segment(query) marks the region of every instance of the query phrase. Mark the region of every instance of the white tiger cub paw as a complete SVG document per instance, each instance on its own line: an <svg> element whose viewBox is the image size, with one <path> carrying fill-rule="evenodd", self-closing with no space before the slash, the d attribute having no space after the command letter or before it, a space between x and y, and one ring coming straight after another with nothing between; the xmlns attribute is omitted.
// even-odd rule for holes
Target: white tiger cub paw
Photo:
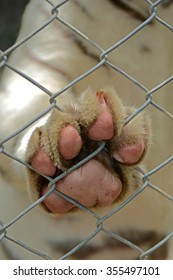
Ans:
<svg viewBox="0 0 173 280"><path fill-rule="evenodd" d="M137 176L132 166L139 163L143 158L149 146L151 137L150 122L147 116L143 113L138 114L135 118L124 126L125 118L132 113L133 109L124 107L113 89L110 90L103 90L93 93L90 89L83 94L77 108L72 106L64 107L64 112L54 109L46 124L35 129L29 141L26 156L27 163L30 163L35 171L28 169L27 173L28 175L29 189L34 200L42 196L49 190L48 181L39 174L49 176L54 178L94 151L100 145L100 141L105 141L105 148L97 156L75 170L67 176L56 183L56 188L60 191L87 207L101 206L101 207L110 205L115 202L118 197L133 185L137 185ZM55 214L63 214L68 212L76 206L73 203L69 202L52 192L42 203L43 208L48 212Z"/></svg>

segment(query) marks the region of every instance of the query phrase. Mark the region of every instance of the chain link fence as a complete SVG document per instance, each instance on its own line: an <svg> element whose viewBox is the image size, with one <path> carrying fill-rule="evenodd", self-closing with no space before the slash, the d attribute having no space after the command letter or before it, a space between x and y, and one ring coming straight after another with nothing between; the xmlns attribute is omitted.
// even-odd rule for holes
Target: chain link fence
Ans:
<svg viewBox="0 0 173 280"><path fill-rule="evenodd" d="M21 133L27 128L49 112L54 108L60 109L57 105L56 98L61 94L100 68L106 65L123 76L142 90L147 100L126 120L126 124L133 119L139 113L149 106L159 111L165 116L171 120L173 120L173 116L171 112L153 100L153 96L157 94L159 90L170 84L173 79L173 75L157 84L154 88L150 89L147 88L121 68L111 63L108 58L108 55L116 49L127 42L132 37L154 21L156 21L170 31L170 36L173 36L173 27L169 24L169 20L160 18L158 11L159 6L163 4L168 5L170 1L164 1L160 0L153 2L146 0L143 1L148 4L148 17L128 34L109 48L105 50L99 45L69 23L60 17L58 12L62 5L71 0L59 1L58 0L55 6L50 0L44 0L50 4L51 9L50 18L41 26L6 50L0 53L0 69L8 68L33 84L50 97L50 106L36 117L31 118L30 122L19 128L4 139L1 134L0 149L1 155L8 157L29 168L33 168L28 164L8 151L5 147L6 143ZM100 61L92 68L72 81L56 93L51 92L42 85L8 62L8 56L27 41L49 25L54 21L58 21L77 35L81 37L89 44L100 52ZM106 235L123 243L137 251L140 259L144 259L173 237L173 232L170 233L147 251L143 251L139 246L119 235L111 232L104 227L104 222L112 216L116 219L116 213L118 212L147 188L151 188L156 192L158 192L168 200L173 202L173 196L165 191L161 188L153 184L150 179L152 175L159 172L173 161L173 157L171 154L165 161L165 159L154 168L147 173L142 170L137 170L143 174L143 185L138 188L129 198L124 201L117 207L102 217L100 217L95 213L67 196L56 190L56 183L61 179L66 176L74 170L84 164L89 160L94 157L104 148L105 144L104 142L100 144L99 148L87 157L59 176L53 179L49 177L45 176L49 183L50 188L49 192L33 203L29 205L29 207L20 212L17 216L11 217L10 221L4 222L0 212L0 223L1 227L0 234L0 242L4 239L10 242L13 242L36 255L38 255L44 259L50 259L52 257L31 247L21 241L16 240L8 233L11 226L22 218L25 219L25 215L43 201L50 193L55 192L62 197L66 199L74 204L83 211L92 216L95 220L95 230L88 235L83 241L78 244L71 250L61 257L61 259L67 259L74 253L79 250L99 233L102 232ZM121 1L122 3L127 1Z"/></svg>

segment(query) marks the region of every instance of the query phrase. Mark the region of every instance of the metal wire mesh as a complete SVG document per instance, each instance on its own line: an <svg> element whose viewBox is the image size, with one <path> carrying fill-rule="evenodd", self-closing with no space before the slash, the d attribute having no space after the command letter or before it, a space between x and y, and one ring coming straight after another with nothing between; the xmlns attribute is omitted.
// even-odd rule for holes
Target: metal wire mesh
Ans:
<svg viewBox="0 0 173 280"><path fill-rule="evenodd" d="M165 108L161 106L154 101L153 96L157 94L159 90L169 84L173 79L173 75L157 84L154 88L150 89L147 88L124 70L113 64L109 61L108 56L111 52L118 48L152 22L156 21L170 31L172 37L173 28L165 19L161 19L157 13L157 9L165 1L159 0L153 3L149 0L144 1L148 4L149 15L146 19L128 34L109 48L105 50L99 45L69 23L60 17L58 12L61 6L71 0L59 1L58 0L56 5L52 5L51 1L45 0L47 2L52 6L51 10L50 17L45 23L9 48L0 54L0 68L8 68L33 84L47 94L50 98L50 105L37 116L33 118L27 123L13 132L5 138L1 134L0 149L1 155L8 157L27 167L33 169L30 165L14 155L5 148L5 144L22 132L54 108L61 110L57 105L56 98L70 88L105 65L106 65L123 76L142 90L147 100L126 120L126 124L147 107L150 106L159 111L173 121L173 115ZM55 93L51 92L42 85L8 62L8 56L28 40L29 40L46 27L53 21L58 21L86 41L100 53L100 61L92 68L72 81ZM124 201L117 207L102 217L100 217L91 210L85 207L76 201L56 190L56 183L61 179L69 174L74 170L85 163L89 160L94 157L105 147L105 143L103 141L97 150L65 172L54 179L47 176L45 176L48 181L49 179L49 190L46 194L23 210L16 217L11 217L10 221L5 223L0 215L0 223L1 227L0 232L0 240L7 239L5 240L11 241L37 255L44 259L51 259L51 256L37 250L20 241L14 239L8 232L8 231L12 225L22 218L24 219L25 215L44 200L50 193L55 192L62 197L70 201L83 211L92 216L95 220L95 230L88 235L83 241L78 244L71 250L61 257L61 259L65 259L69 257L75 252L79 250L99 233L102 232L106 235L123 243L136 250L139 254L140 259L144 259L173 237L173 232L170 232L164 239L160 241L153 247L146 251L143 251L140 247L119 235L111 232L104 226L104 222L112 216L116 217L116 213L118 212L147 188L151 188L170 201L173 201L173 196L165 192L160 188L152 184L150 180L151 176L156 173L161 171L164 167L172 162L173 156L171 155L160 163L153 169L146 173L139 169L143 176L143 185L138 188L129 198Z"/></svg>

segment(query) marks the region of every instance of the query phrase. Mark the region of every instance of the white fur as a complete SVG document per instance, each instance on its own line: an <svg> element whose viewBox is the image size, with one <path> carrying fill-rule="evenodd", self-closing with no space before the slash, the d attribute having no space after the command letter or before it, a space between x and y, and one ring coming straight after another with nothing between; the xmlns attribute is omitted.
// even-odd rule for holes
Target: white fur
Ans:
<svg viewBox="0 0 173 280"><path fill-rule="evenodd" d="M66 28L55 20L47 27L14 51L10 56L9 63L14 65L53 93L64 87L69 82L85 72L96 64L95 60L85 55L74 41L72 36L68 36ZM148 25L132 38L108 55L108 59L114 64L120 67L149 89L153 88L171 75L172 69L172 46L173 38L171 32L156 21L153 25ZM74 2L78 3L79 1L70 1L62 6L59 13L61 17L69 22L104 49L109 48L136 27L141 22L106 0L82 0L83 9L89 13L90 19L83 12ZM56 244L57 241L70 240L77 238L83 238L95 230L95 221L90 215L79 212L71 214L58 220L34 209L8 229L8 234L14 238L19 239L31 246L54 257L59 257L48 243ZM1 134L4 138L49 106L49 96L21 77L6 68L2 76L0 102ZM115 231L128 228L143 230L153 230L168 234L172 229L172 203L153 190L147 189L126 207L105 222L106 228ZM1 170L6 173L5 179L1 178L0 189L0 220L8 222L31 203L25 192L25 181L23 167L18 163L11 164L10 160L2 155L0 159ZM112 70L108 71L103 67L74 86L75 92L71 95L69 90L57 99L59 104L74 102L82 91L86 90L89 86L94 89L98 89L108 85L114 86L124 102L132 105L139 106L145 102L145 94L136 86L121 75ZM172 121L150 105L154 132L153 146L146 161L147 169L150 170L171 155L172 145ZM51 5L40 0L31 0L25 12L18 40L22 39L28 34L39 27L42 23L50 17ZM150 178L154 183L170 194L173 180L171 164ZM168 111L172 109L172 83L153 95L155 101ZM5 242L13 258L36 258L36 256L28 253L24 250L19 250L9 242ZM28 137L23 132L15 149L15 154L23 158ZM166 9L160 8L160 15L172 24L173 5ZM83 43L87 50L95 55L99 55L99 51L85 42ZM101 244L104 235L100 234L90 242L94 244ZM13 152L14 139L4 145L9 152ZM132 1L139 10L146 8L142 1ZM0 249L1 258L6 258L0 247ZM141 51L150 48L149 52Z"/></svg>

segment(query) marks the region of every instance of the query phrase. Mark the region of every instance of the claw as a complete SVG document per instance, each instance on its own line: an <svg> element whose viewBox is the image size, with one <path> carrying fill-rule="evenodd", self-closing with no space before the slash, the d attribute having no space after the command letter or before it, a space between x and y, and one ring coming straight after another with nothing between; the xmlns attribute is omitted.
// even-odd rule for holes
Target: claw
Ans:
<svg viewBox="0 0 173 280"><path fill-rule="evenodd" d="M104 94L104 92L103 91L99 91L95 93L97 94L96 95L100 104L105 104L106 105Z"/></svg>
<svg viewBox="0 0 173 280"><path fill-rule="evenodd" d="M89 130L88 136L92 139L98 141L103 140L107 140L112 138L114 134L114 127L112 115L109 108L106 103L103 91L98 91L96 94L97 97L100 104L100 113L96 120Z"/></svg>

